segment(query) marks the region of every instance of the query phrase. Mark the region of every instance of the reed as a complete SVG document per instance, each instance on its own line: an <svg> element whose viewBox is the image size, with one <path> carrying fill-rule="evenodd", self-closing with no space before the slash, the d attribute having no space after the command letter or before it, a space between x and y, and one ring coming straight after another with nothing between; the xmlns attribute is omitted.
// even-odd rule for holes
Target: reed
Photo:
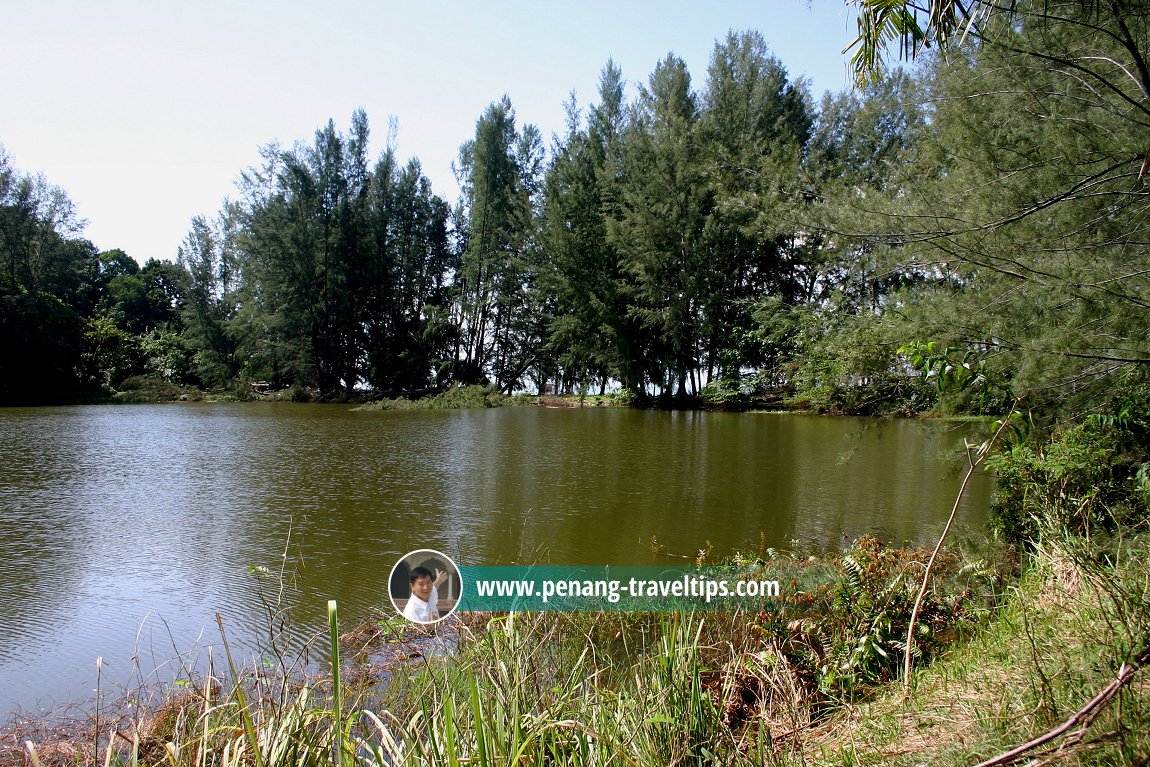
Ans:
<svg viewBox="0 0 1150 767"><path fill-rule="evenodd" d="M328 612L330 647L330 662L332 678L332 716L333 720L332 735L332 746L334 754L334 764L339 767L344 764L343 753L344 730L343 725L343 688L341 679L339 634L337 604L336 600L329 600L327 608Z"/></svg>
<svg viewBox="0 0 1150 767"><path fill-rule="evenodd" d="M243 668L237 663L220 623L229 681L223 688L214 677L190 681L167 715L150 730L115 730L99 757L108 765L166 764L170 767L389 766L539 765L764 764L784 757L796 737L870 689L880 689L898 658L882 648L903 629L915 593L905 573L922 559L917 550L883 549L868 538L840 556L815 560L775 551L762 552L773 564L801 562L839 579L821 590L783 601L771 611L687 613L513 613L471 618L471 625L416 642L382 631L379 641L406 648L381 684L340 641L338 606L330 602L326 638L330 667L322 680L277 679L290 665ZM954 591L958 562L943 557L933 586ZM932 626L941 626L946 594L934 593L924 614ZM28 763L52 765L42 749L27 747ZM420 643L444 642L449 651L436 654Z"/></svg>

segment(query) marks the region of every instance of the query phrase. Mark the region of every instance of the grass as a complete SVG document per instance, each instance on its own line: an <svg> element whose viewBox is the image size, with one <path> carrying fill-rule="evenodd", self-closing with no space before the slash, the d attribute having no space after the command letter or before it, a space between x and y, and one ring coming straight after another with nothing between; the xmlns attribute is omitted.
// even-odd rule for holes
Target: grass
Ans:
<svg viewBox="0 0 1150 767"><path fill-rule="evenodd" d="M923 553L916 549L887 549L866 538L838 557L817 560L768 549L742 558L749 562L764 557L774 566L805 564L838 577L808 593L794 593L774 610L706 613L527 613L477 616L441 638L451 651L431 654L424 638L401 637L390 619L371 633L394 660L383 669L369 669L372 650L363 648L363 630L339 643L334 605L329 612L330 657L337 660L327 678L306 683L269 674L267 669L239 669L228 659L229 674L188 683L145 716L102 718L104 733L63 759L44 756L67 753L42 742L25 750L30 764L62 764L93 759L109 765L168 764L177 767L251 764L257 767L292 764L381 765L533 765L764 764L779 759L792 743L854 699L882 686L899 659L893 648L914 591L910 572ZM964 619L952 596L976 591L958 568L945 566L930 605L928 625L944 630L946 621Z"/></svg>
<svg viewBox="0 0 1150 767"><path fill-rule="evenodd" d="M493 387L473 385L453 387L436 395L417 399L396 398L382 399L355 408L356 410L371 411L400 410L433 410L500 407L510 400Z"/></svg>
<svg viewBox="0 0 1150 767"><path fill-rule="evenodd" d="M532 405L546 407L625 407L632 402L627 394L539 396L522 393L507 397L491 386L467 386L457 386L435 395L418 399L392 398L379 400L360 406L356 410L433 410Z"/></svg>
<svg viewBox="0 0 1150 767"><path fill-rule="evenodd" d="M1150 638L1150 582L1145 563L1150 551L1150 541L1145 534L1105 549L1090 541L1066 539L1046 543L999 612L972 637L937 663L915 675L913 694L906 700L894 690L862 705L847 706L779 761L783 764L824 765L971 765L1004 752L1058 726L1086 704ZM1018 761L1049 759L1061 764L1140 765L1150 758L1150 680L1136 677L1076 740L1076 729Z"/></svg>
<svg viewBox="0 0 1150 767"><path fill-rule="evenodd" d="M398 690L404 698L390 701L388 718L371 718L365 741L383 764L654 764L699 763L715 745L716 704L703 682L704 623L686 616L670 615L644 643L618 654L604 651L604 637L594 638L601 629L582 618L547 614L520 614L496 617L454 659L413 669Z"/></svg>
<svg viewBox="0 0 1150 767"><path fill-rule="evenodd" d="M388 618L340 636L335 604L329 605L327 656L334 661L326 677L311 681L235 666L225 641L229 673L189 681L143 715L102 716L102 731L54 742L30 736L0 764L168 765L172 767L315 765L780 765L971 765L1046 732L1082 707L1150 637L1150 534L1092 540L1047 534L1022 577L1001 590L1001 574L966 557L944 556L923 616L923 651L907 698L901 692L897 646L926 552L916 548L888 548L866 538L838 556L813 560L770 550L747 556L836 572L838 578L762 612L473 614L432 636ZM1068 764L1139 765L1150 756L1150 682L1137 676L1088 727L1069 732L1034 754ZM382 652L389 659L382 668L372 665Z"/></svg>
<svg viewBox="0 0 1150 767"><path fill-rule="evenodd" d="M151 403L181 401L201 401L205 399L205 393L176 385L161 379L135 376L127 379L120 384L119 390L112 396L112 401L120 403Z"/></svg>
<svg viewBox="0 0 1150 767"><path fill-rule="evenodd" d="M613 393L601 394L528 395L517 395L524 398L525 404L533 404L544 407L557 408L602 407L630 407L634 405L634 397L627 391Z"/></svg>

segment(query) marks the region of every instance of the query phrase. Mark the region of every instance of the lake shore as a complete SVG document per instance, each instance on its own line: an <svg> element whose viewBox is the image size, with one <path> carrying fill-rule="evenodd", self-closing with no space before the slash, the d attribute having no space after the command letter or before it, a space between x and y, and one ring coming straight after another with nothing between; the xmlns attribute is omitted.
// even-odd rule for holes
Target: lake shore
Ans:
<svg viewBox="0 0 1150 767"><path fill-rule="evenodd" d="M640 398L626 391L595 394L585 393L505 394L490 386L476 385L457 385L443 389L382 396L377 392L366 390L351 394L326 395L315 389L297 386L273 390L263 382L242 384L231 390L204 390L178 386L160 380L139 378L130 380L119 390L98 398L87 398L84 402L137 404L175 402L273 402L324 403L350 405L362 410L456 409L473 407L534 406L553 408L597 407L626 407L643 409L748 412L777 412L858 415L847 411L820 409L808 401L792 398L787 389L774 389L761 396L708 397L704 396L654 396ZM918 415L904 408L895 408L886 415Z"/></svg>
<svg viewBox="0 0 1150 767"><path fill-rule="evenodd" d="M719 558L758 544L826 552L869 532L895 542L930 540L958 491L951 460L964 432L924 422L600 408L516 407L374 413L323 404L189 403L36 408L0 411L0 449L17 469L4 496L0 528L9 587L1 597L0 635L15 637L0 654L0 708L50 708L92 688L95 657L105 657L105 686L130 684L137 646L170 647L169 628L183 652L195 653L217 635L212 616L220 610L241 645L261 636L260 578L252 571L277 570L289 535L291 559L307 562L285 598L302 610L336 597L348 616L360 615L378 600L379 581L403 553L427 545L470 565L514 565L533 562L615 566L674 563L708 545ZM963 508L961 523L978 529L985 522L991 481L979 476ZM124 559L118 535L90 535L92 531L130 530L139 553Z"/></svg>
<svg viewBox="0 0 1150 767"><path fill-rule="evenodd" d="M517 759L555 764L678 763L719 758L724 764L829 765L847 762L957 765L996 755L1050 728L1114 678L1131 646L1132 615L1116 621L1119 594L1144 610L1150 593L1137 573L1149 541L1144 535L1129 541L1126 555L1103 568L1090 562L1089 544L1079 540L1033 553L1021 574L991 564L950 555L932 587L908 694L895 668L902 664L898 646L923 550L884 547L866 538L834 558L775 552L773 556L824 570L833 577L824 589L792 593L768 610L715 613L537 613L468 615L431 633L456 649L429 653L428 638L385 613L339 637L340 674L302 680L250 668L155 690L147 707L135 700L74 722L11 722L0 735L0 764L156 764L329 762L341 752L345 764L498 764ZM1150 714L1150 687L1124 684L1123 706L1099 707L1090 733L1106 733L1102 741L1080 734L1053 741L1069 755L1103 749L1117 757L1150 747L1143 725Z"/></svg>
<svg viewBox="0 0 1150 767"><path fill-rule="evenodd" d="M1021 746L1028 757L1102 755L1106 763L1135 764L1150 752L1150 689L1137 671L1150 662L1150 587L1143 564L1150 555L1142 420L1125 420L1091 419L1057 431L1046 443L1014 441L994 460L1000 483L990 516L998 547L974 550L952 543L943 549L921 593L926 546L887 546L866 535L833 553L761 543L722 560L750 573L784 564L817 569L825 578L819 586L786 589L780 599L750 610L706 613L526 613L470 616L435 651L390 615L381 615L343 636L331 615L328 673L306 678L293 675L290 656L240 669L232 663L155 690L68 725L46 720L13 722L3 733L0 764L90 763L196 765L204 763L490 764L503 763L624 764L700 763L793 765L858 763L959 765L997 757ZM541 419L541 434L570 419L540 410L481 414L416 414L421 435L432 425L485 423L487 418ZM713 430L757 421L704 415L665 416L642 417L643 434L679 422ZM623 412L588 413L598 425L640 415ZM378 419L343 413L339 430ZM914 638L910 676L901 673L908 634ZM839 425L838 419L814 419L821 428ZM890 422L891 434L915 425ZM779 440L793 452L797 440ZM708 560L709 543L696 556Z"/></svg>

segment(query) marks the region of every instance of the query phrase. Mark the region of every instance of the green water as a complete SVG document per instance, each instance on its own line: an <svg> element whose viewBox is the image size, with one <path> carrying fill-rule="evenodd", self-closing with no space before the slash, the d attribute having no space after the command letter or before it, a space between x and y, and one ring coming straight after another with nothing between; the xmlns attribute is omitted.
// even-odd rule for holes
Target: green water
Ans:
<svg viewBox="0 0 1150 767"><path fill-rule="evenodd" d="M675 413L603 409L514 408L435 412L353 412L344 407L252 403L20 409L0 410L0 708L39 710L93 694L96 657L104 658L103 683L129 686L171 676L176 663L201 666L208 646L220 644L214 614L219 611L239 644L253 644L266 633L268 606L279 598L278 584L250 573L252 565L279 572L286 547L288 579L282 600L299 626L321 629L327 599L337 599L349 620L386 604L387 575L402 553L423 547L443 551L461 565L666 563L710 545L716 555L793 541L833 548L868 531L893 541L926 541L939 532L957 491L960 476L948 454L963 438L944 424L759 414ZM973 528L983 524L991 483L981 476L969 491L961 519Z"/></svg>

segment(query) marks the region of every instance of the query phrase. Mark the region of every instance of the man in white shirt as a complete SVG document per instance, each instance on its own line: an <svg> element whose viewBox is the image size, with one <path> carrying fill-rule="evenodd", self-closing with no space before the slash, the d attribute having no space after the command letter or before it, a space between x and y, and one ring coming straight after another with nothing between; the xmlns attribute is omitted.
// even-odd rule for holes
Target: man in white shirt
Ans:
<svg viewBox="0 0 1150 767"><path fill-rule="evenodd" d="M431 572L420 565L412 570L409 578L411 595L403 611L403 617L418 623L432 623L440 619L438 608L438 587L446 581L448 573L436 568L434 579Z"/></svg>

